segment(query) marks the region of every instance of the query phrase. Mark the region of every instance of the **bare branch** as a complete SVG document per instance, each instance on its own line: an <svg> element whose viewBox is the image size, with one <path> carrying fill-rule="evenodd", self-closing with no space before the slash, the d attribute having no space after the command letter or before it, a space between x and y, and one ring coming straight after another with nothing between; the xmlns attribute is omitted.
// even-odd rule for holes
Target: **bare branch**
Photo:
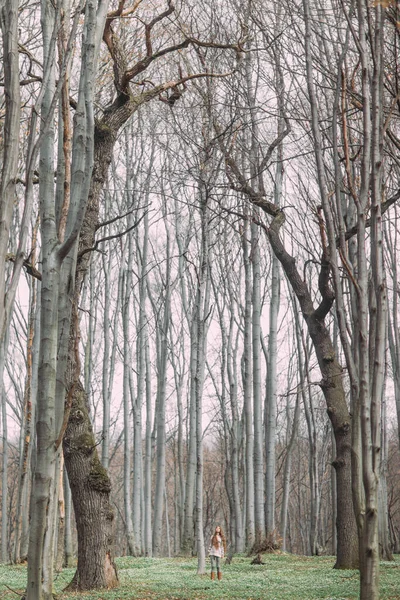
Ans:
<svg viewBox="0 0 400 600"><path fill-rule="evenodd" d="M23 262L23 266L25 267L27 273L33 277L41 281L42 280L42 276L40 272L29 262L29 259L25 259ZM16 260L16 256L17 255L8 253L6 256L6 261L9 261L14 263Z"/></svg>
<svg viewBox="0 0 400 600"><path fill-rule="evenodd" d="M133 225L124 231L113 235L107 236L96 241L94 247L86 248L79 252L78 257L79 259L87 253L97 250L99 244L103 242L108 241L122 237L138 226L143 219L145 215L142 215Z"/></svg>
<svg viewBox="0 0 400 600"><path fill-rule="evenodd" d="M122 215L119 215L113 218L103 222L97 224L96 227L96 231L101 228L105 227L117 221L122 219L136 211L143 208L143 209L146 208L151 204L147 204L147 205L135 208L133 208L127 212Z"/></svg>
<svg viewBox="0 0 400 600"><path fill-rule="evenodd" d="M381 204L381 214L383 215L400 197L400 188L396 193ZM347 241L357 234L358 230L358 226L356 225L345 232L345 237L346 241ZM371 226L371 220L372 219L368 218L365 223L365 227L368 228ZM340 240L337 240L336 245L338 246Z"/></svg>

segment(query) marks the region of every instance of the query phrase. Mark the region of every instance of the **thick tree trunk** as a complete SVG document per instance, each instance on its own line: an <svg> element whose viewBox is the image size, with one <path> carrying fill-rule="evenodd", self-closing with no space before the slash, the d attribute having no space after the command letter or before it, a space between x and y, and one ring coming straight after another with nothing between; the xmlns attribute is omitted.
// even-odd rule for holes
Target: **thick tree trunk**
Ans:
<svg viewBox="0 0 400 600"><path fill-rule="evenodd" d="M109 477L98 457L97 448L92 426L88 415L86 394L80 382L76 387L73 397L70 415L63 442L65 464L71 489L78 535L79 555L77 570L73 579L67 589L82 591L95 588L112 588L118 585L118 578L113 556L113 533L114 511L110 503L110 495L111 485Z"/></svg>

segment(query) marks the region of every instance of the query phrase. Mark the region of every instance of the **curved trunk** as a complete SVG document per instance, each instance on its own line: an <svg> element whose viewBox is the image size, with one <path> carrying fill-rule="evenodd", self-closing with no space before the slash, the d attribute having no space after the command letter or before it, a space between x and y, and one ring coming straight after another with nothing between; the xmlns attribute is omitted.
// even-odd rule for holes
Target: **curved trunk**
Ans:
<svg viewBox="0 0 400 600"><path fill-rule="evenodd" d="M86 590L96 588L112 588L118 585L118 578L113 555L113 533L114 511L110 503L110 495L111 485L109 476L99 460L96 443L86 404L87 400L85 391L79 381L73 396L70 415L63 442L64 457L73 500L78 537L79 556L76 574L67 588L73 590Z"/></svg>
<svg viewBox="0 0 400 600"><path fill-rule="evenodd" d="M324 394L328 414L333 428L336 445L336 459L332 462L336 472L337 492L337 557L335 568L357 568L359 563L356 525L352 503L351 454L351 435L352 419L347 406L345 393L342 378L342 369L337 360L329 331L324 323L326 307L322 305L315 311L308 287L297 270L295 260L285 249L279 236L279 232L284 220L284 216L282 212L277 213L268 231L268 235L273 251L281 263L299 303L304 318L315 350L322 377L320 386Z"/></svg>

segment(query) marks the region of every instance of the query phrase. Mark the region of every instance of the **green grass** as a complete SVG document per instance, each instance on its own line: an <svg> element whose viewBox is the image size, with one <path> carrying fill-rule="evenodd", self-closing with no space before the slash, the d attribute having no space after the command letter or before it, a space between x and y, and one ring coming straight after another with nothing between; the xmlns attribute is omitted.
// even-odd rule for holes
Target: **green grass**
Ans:
<svg viewBox="0 0 400 600"><path fill-rule="evenodd" d="M358 571L340 571L332 569L335 560L331 557L307 557L277 554L263 556L265 565L255 566L250 565L251 559L244 556L235 557L231 565L223 566L223 581L211 581L209 575L200 576L196 575L197 563L196 559L151 559L126 557L117 559L120 581L119 589L107 591L82 593L62 593L63 589L71 579L74 571L68 568L58 575L55 584L59 600L174 600L348 600L358 598ZM400 557L396 557L396 562L381 562L380 600L400 600ZM26 567L0 565L0 600L16 600L18 596L7 588L7 586L18 592L23 591L26 578Z"/></svg>

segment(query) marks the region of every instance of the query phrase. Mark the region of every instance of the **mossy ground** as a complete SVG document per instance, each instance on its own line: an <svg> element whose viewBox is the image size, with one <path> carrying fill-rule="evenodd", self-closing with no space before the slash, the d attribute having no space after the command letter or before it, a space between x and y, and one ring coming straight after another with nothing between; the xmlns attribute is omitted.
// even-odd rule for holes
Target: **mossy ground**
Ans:
<svg viewBox="0 0 400 600"><path fill-rule="evenodd" d="M74 571L67 568L57 576L55 585L59 600L183 600L344 600L357 599L359 588L357 571L340 571L332 569L335 560L331 557L304 557L281 554L262 556L266 565L254 566L250 565L251 559L244 556L235 557L232 564L223 567L223 581L210 581L209 575L200 576L196 575L197 563L196 559L175 558L171 559L120 558L116 561L119 569L120 585L118 589L108 591L81 593L63 593L62 590L72 578ZM400 600L400 558L398 555L395 562L381 562L380 600ZM26 567L0 565L0 600L11 600L19 597L7 587L18 592L23 591L26 577Z"/></svg>

